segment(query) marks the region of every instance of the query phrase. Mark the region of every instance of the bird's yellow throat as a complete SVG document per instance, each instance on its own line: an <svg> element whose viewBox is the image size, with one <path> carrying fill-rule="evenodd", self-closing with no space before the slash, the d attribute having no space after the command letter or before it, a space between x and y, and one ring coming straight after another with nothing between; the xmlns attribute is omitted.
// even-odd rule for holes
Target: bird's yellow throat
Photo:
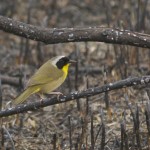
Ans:
<svg viewBox="0 0 150 150"><path fill-rule="evenodd" d="M64 65L62 69L65 75L66 78L68 74L68 71L70 64L66 64L65 67Z"/></svg>

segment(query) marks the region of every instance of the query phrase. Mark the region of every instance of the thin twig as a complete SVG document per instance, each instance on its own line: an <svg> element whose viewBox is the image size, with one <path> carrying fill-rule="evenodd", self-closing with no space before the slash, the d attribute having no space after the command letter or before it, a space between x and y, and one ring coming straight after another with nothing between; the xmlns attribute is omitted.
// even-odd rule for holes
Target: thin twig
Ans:
<svg viewBox="0 0 150 150"><path fill-rule="evenodd" d="M94 137L94 131L93 118L93 112L91 112L91 149L94 150L94 140L95 142Z"/></svg>
<svg viewBox="0 0 150 150"><path fill-rule="evenodd" d="M69 127L69 140L70 146L70 150L72 150L72 130L71 121L71 117L72 116L68 115L68 119Z"/></svg>
<svg viewBox="0 0 150 150"><path fill-rule="evenodd" d="M10 134L7 129L3 126L3 130L5 131L7 135L9 140L10 140L12 147L11 146L12 150L15 150L15 146L12 138Z"/></svg>

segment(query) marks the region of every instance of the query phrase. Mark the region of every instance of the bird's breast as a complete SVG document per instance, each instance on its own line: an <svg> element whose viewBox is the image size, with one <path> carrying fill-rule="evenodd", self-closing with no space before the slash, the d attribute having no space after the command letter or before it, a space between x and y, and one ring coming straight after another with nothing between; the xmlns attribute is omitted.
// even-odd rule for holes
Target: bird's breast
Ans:
<svg viewBox="0 0 150 150"><path fill-rule="evenodd" d="M67 65L63 66L62 70L64 74L65 79L66 78L68 74L69 65L71 64L65 64Z"/></svg>
<svg viewBox="0 0 150 150"><path fill-rule="evenodd" d="M43 85L41 88L41 92L48 94L53 91L57 88L64 82L66 78L66 74L64 72L64 75L63 75L56 80L54 80L48 83Z"/></svg>

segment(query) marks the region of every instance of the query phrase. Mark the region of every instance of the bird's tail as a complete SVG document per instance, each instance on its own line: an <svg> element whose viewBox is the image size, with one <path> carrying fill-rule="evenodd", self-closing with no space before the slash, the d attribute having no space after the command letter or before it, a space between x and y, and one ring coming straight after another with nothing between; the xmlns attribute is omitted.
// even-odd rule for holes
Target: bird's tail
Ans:
<svg viewBox="0 0 150 150"><path fill-rule="evenodd" d="M23 103L29 96L37 92L39 92L40 89L35 87L28 87L27 89L22 92L19 96L18 95L14 101L13 99L13 104L16 105Z"/></svg>

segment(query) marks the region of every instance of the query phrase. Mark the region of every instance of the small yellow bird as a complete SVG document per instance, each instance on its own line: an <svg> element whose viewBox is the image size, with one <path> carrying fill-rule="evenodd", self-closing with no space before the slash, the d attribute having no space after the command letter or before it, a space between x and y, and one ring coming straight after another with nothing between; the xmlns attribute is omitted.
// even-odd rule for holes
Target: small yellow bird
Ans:
<svg viewBox="0 0 150 150"><path fill-rule="evenodd" d="M26 89L17 97L16 98L13 102L16 105L23 103L29 96L35 93L39 93L40 95L47 94L51 94L53 90L54 90L60 86L65 80L68 74L68 70L71 63L75 63L77 61L70 60L68 57L64 56L58 56L49 60L38 69L36 73L32 76L28 82Z"/></svg>

